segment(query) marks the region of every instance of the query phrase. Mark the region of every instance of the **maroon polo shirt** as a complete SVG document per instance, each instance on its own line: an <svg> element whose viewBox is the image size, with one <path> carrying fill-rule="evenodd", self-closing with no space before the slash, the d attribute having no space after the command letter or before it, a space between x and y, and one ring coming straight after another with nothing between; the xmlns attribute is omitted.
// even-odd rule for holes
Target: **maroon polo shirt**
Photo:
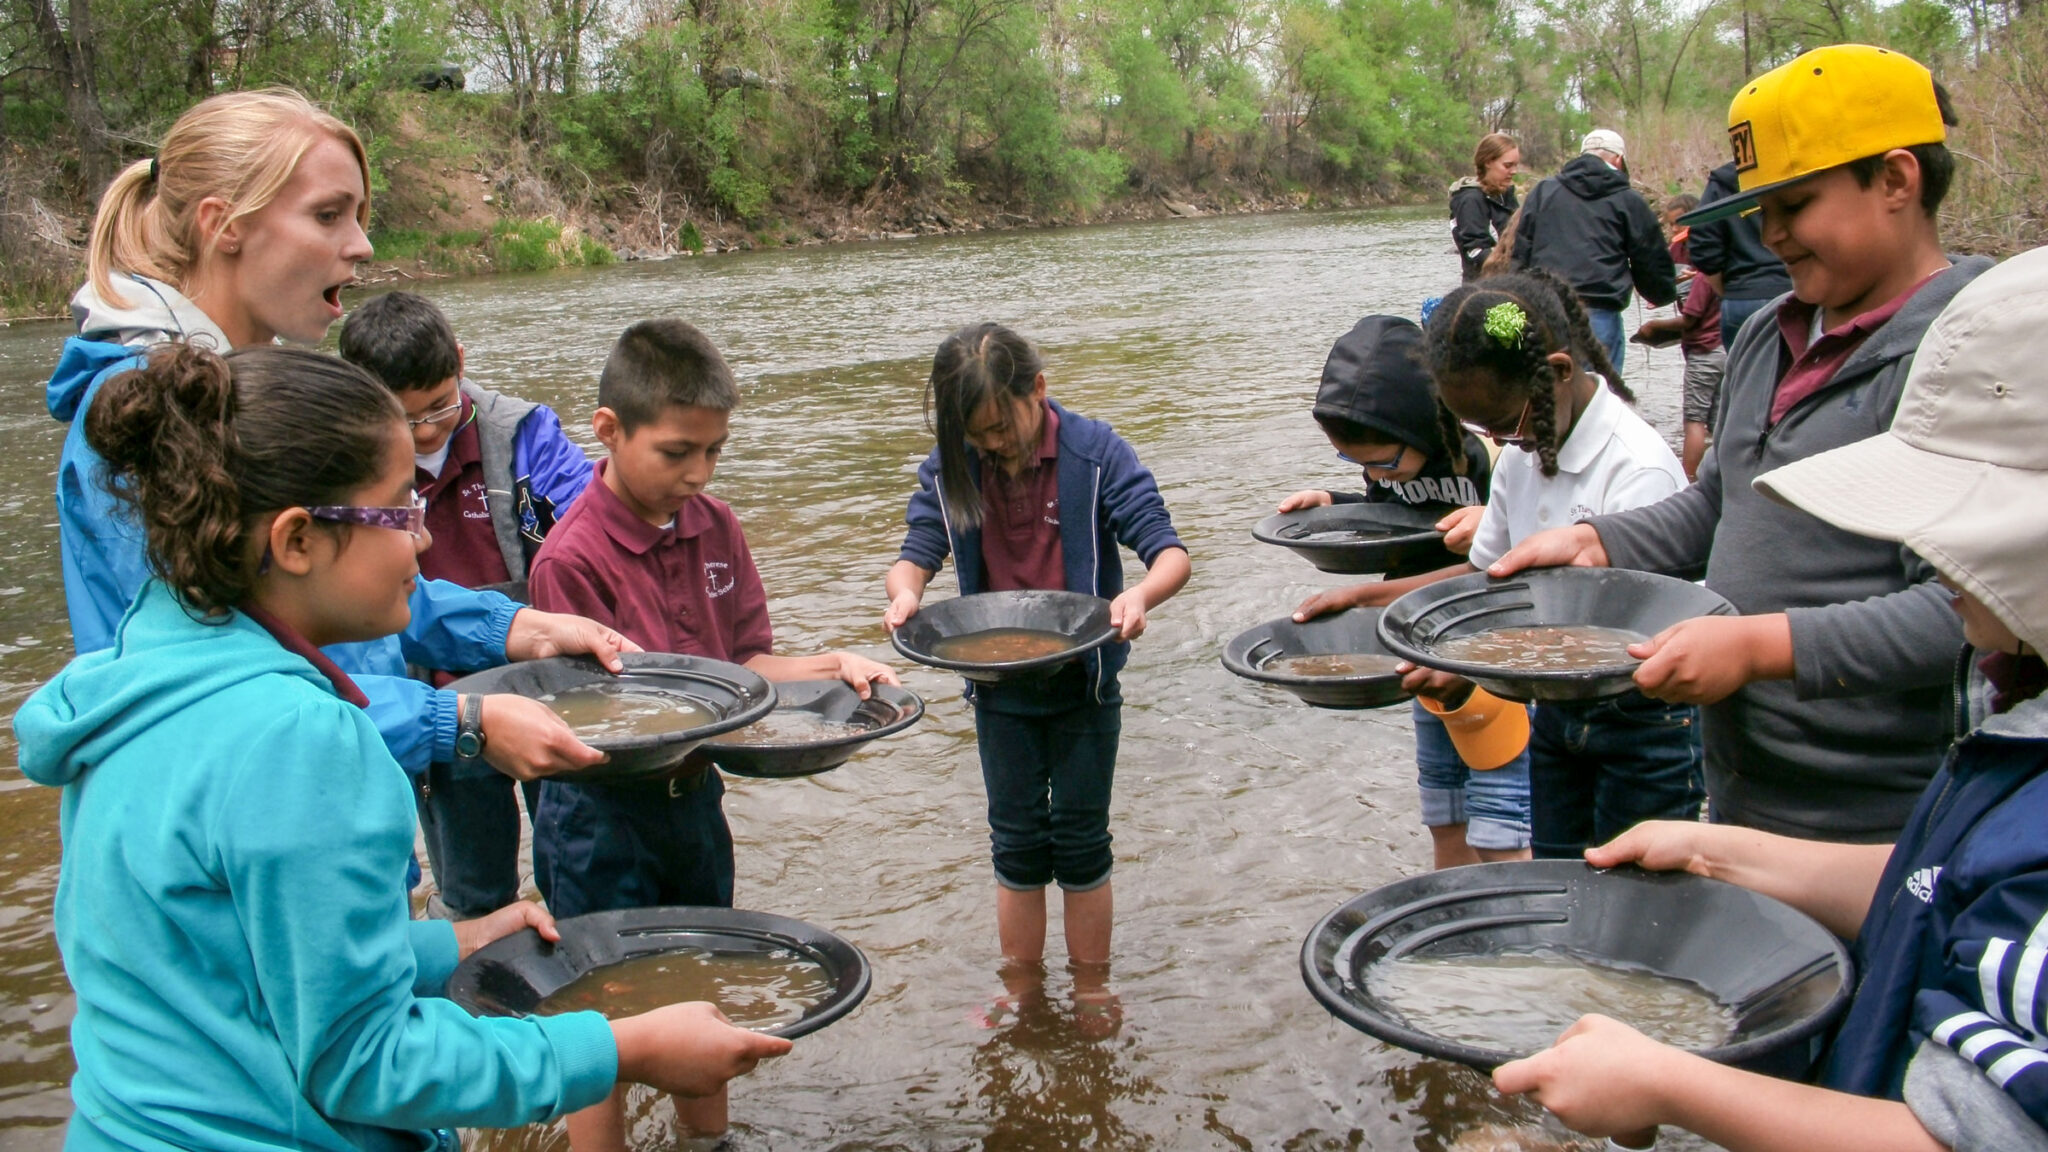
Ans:
<svg viewBox="0 0 2048 1152"><path fill-rule="evenodd" d="M982 474L983 515L981 546L988 591L1065 589L1058 495L1058 416L1048 403L1043 406L1043 427L1035 466L1014 479L999 465L985 459Z"/></svg>
<svg viewBox="0 0 2048 1152"><path fill-rule="evenodd" d="M244 604L240 610L270 634L285 649L305 659L328 680L341 699L360 708L368 708L369 700L357 684L324 653L288 624L263 609Z"/></svg>
<svg viewBox="0 0 2048 1152"><path fill-rule="evenodd" d="M592 480L552 529L529 569L530 603L539 609L583 615L618 630L647 651L694 655L738 663L771 652L772 634L764 589L735 514L724 502L700 493L685 503L670 526L656 528L632 513L603 480L611 460L598 462Z"/></svg>
<svg viewBox="0 0 2048 1152"><path fill-rule="evenodd" d="M1801 401L1823 389L1846 362L1876 330L1896 315L1938 272L1932 274L1880 307L1859 315L1842 327L1824 332L1819 340L1809 343L1816 305L1807 304L1793 297L1779 308L1779 330L1794 360L1775 390L1768 423L1774 425Z"/></svg>
<svg viewBox="0 0 2048 1152"><path fill-rule="evenodd" d="M432 545L418 558L422 575L472 588L509 581L510 576L492 525L481 459L480 435L474 404L464 395L456 431L452 435L449 452L438 477L416 466L415 489L427 502L426 525L432 537Z"/></svg>

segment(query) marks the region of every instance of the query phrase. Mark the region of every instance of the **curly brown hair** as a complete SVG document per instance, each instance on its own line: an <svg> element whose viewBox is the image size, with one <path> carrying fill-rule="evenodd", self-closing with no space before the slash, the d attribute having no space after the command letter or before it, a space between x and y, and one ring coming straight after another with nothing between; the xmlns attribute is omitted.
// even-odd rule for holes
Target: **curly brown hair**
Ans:
<svg viewBox="0 0 2048 1152"><path fill-rule="evenodd" d="M265 514L307 505L340 503L376 478L396 433L404 432L404 412L391 392L360 368L318 352L266 346L219 354L172 343L153 350L144 366L113 377L101 387L84 419L87 442L106 464L103 482L109 492L133 508L145 535L151 571L177 592L189 612L216 620L248 597L260 572L260 525Z"/></svg>

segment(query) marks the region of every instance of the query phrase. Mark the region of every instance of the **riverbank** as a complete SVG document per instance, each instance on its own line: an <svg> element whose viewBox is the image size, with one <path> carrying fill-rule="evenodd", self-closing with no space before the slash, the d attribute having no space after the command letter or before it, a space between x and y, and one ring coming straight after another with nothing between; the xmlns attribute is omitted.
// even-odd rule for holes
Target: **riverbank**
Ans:
<svg viewBox="0 0 2048 1152"><path fill-rule="evenodd" d="M1331 189L1217 174L1193 184L1146 181L1099 200L1047 207L958 180L922 190L898 184L836 198L797 182L768 198L754 215L742 216L626 170L565 163L560 148L521 133L502 97L472 93L387 93L352 116L369 149L373 168L373 242L378 256L360 269L360 284L371 285L819 245L1089 224L1421 203L1428 198L1388 186ZM0 149L0 232L12 231L0 280L0 321L67 318L67 300L83 278L91 204L63 199L40 159L16 143Z"/></svg>

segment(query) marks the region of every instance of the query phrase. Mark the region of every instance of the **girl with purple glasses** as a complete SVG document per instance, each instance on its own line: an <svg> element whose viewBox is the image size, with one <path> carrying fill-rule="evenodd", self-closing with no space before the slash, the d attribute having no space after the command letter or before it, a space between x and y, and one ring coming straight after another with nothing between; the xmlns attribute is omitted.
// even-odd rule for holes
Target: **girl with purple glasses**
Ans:
<svg viewBox="0 0 2048 1152"><path fill-rule="evenodd" d="M76 658L14 717L24 774L64 791L56 934L78 1005L71 1038L78 1066L68 1147L457 1148L452 1127L508 1127L549 1120L604 1099L620 1081L705 1096L790 1043L730 1026L709 1004L678 1005L610 1023L600 1013L478 1020L439 996L459 958L526 926L557 939L549 914L524 901L468 922L414 921L394 877L405 867L416 831L412 788L366 711L367 697L320 647L376 639L406 627L419 554L427 545L410 438L396 397L357 367L314 352L259 346L222 357L185 345L154 350L143 368L110 377L85 417L85 437L106 465L109 490L135 513L152 572L104 649Z"/></svg>

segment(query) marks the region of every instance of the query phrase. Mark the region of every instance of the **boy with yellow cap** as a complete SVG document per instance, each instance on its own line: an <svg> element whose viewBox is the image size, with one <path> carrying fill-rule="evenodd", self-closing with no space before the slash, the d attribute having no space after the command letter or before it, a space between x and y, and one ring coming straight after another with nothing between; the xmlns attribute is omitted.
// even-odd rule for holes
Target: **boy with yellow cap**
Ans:
<svg viewBox="0 0 2048 1152"><path fill-rule="evenodd" d="M1929 565L1909 549L1842 531L1805 512L1771 503L1751 489L1751 480L1767 471L1886 431L1923 332L1943 307L1991 262L1944 255L1935 216L1952 174L1946 96L1925 67L1895 52L1860 44L1813 50L1741 87L1728 114L1740 191L1682 219L1686 224L1760 208L1763 240L1786 264L1795 290L1758 313L1730 348L1716 435L1693 485L1656 504L1533 535L1490 568L1496 577L1532 566L1580 564L1680 573L1705 565L1707 583L1744 614L1685 621L1639 647L1638 688L1655 698L1703 704L1707 790L1714 819L1796 836L1873 843L1893 840L1940 761L1951 711L1948 678L1963 636Z"/></svg>
<svg viewBox="0 0 2048 1152"><path fill-rule="evenodd" d="M1739 884L1795 905L1855 944L1855 991L1821 1058L1816 1085L1792 1083L1710 1063L1599 1015L1582 1018L1550 1049L1495 1070L1501 1091L1531 1095L1575 1129L1640 1147L1655 1124L1681 1125L1734 1152L2039 1151L2048 1145L2048 759L2048 449L2048 248L2016 256L1958 294L1929 330L1889 431L1762 475L1757 491L1826 523L1932 559L1975 658L1958 666L1956 738L1896 846L1828 844L1721 825L1649 821L1586 855L1593 866L1681 869Z"/></svg>

